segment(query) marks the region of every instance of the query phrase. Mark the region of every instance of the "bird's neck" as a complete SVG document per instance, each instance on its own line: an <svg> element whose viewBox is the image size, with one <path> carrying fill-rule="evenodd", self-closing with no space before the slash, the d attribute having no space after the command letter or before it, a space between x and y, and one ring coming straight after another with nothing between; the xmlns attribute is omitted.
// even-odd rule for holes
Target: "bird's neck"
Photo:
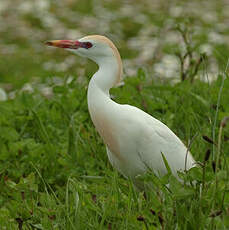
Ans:
<svg viewBox="0 0 229 230"><path fill-rule="evenodd" d="M120 63L122 59L118 60L115 55L112 55L112 56L104 58L104 60L100 59L96 61L99 66L99 67L98 71L94 74L89 83L87 96L88 104L89 111L94 124L96 123L95 118L98 114L103 113L103 115L108 116L111 112L110 110L114 107L111 105L116 103L114 102L110 99L109 90L111 88L119 82L122 69L119 69L122 67Z"/></svg>
<svg viewBox="0 0 229 230"><path fill-rule="evenodd" d="M87 99L88 99L88 107L91 118L97 130L107 146L113 152L118 154L119 150L118 149L118 144L116 139L114 135L115 124L114 123L114 115L116 112L117 104L110 99L109 93L109 89L113 87L119 81L120 75L119 77L120 72L118 64L115 60L103 60L105 61L99 64L99 69L94 75L89 83Z"/></svg>
<svg viewBox="0 0 229 230"><path fill-rule="evenodd" d="M101 100L106 100L106 98L110 98L109 94L109 90L119 82L121 78L122 70L122 65L120 56L115 55L111 55L111 56L102 59L96 60L96 61L99 67L98 71L94 74L90 81L88 89L88 102L89 110L91 109L90 108L95 106L95 104L100 103L101 105Z"/></svg>
<svg viewBox="0 0 229 230"><path fill-rule="evenodd" d="M101 59L98 60L97 63L99 67L98 71L94 74L89 84L89 90L93 90L93 86L95 86L101 90L101 91L107 95L109 95L109 90L119 82L121 77L122 70L122 66L121 59L120 59L115 56L110 56L112 57L108 57Z"/></svg>
<svg viewBox="0 0 229 230"><path fill-rule="evenodd" d="M105 106L107 106L109 101L111 101L109 93L109 89L113 87L117 82L118 74L118 67L116 63L111 61L112 60L106 60L105 62L101 63L99 63L99 67L98 71L94 74L90 81L88 88L87 98L88 102L88 106L91 117L93 116L93 114L102 109L103 111Z"/></svg>

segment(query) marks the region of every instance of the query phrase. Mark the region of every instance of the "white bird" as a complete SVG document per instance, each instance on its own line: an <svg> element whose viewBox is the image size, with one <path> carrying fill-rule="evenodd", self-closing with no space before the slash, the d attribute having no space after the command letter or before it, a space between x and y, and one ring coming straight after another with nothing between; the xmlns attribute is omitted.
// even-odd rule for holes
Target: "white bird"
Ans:
<svg viewBox="0 0 229 230"><path fill-rule="evenodd" d="M99 67L98 71L94 74L90 81L87 95L88 107L91 118L98 132L106 145L107 153L109 159L112 165L124 176L135 180L136 176L144 174L150 168L157 176L162 176L168 172L162 156L162 152L165 157L173 174L177 177L177 171L185 171L195 166L195 161L190 153L180 139L164 124L143 111L133 106L124 104L119 104L115 102L110 98L109 91L115 85L120 82L122 74L122 63L120 55L114 44L106 37L98 35L90 35L77 40L56 40L47 42L46 45L64 48L80 56L86 57L97 63Z"/></svg>

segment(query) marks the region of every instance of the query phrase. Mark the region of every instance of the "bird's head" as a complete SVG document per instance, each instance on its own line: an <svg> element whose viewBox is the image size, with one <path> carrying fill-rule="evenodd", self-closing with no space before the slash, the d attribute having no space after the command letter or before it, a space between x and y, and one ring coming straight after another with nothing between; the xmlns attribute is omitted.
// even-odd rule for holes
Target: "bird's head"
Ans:
<svg viewBox="0 0 229 230"><path fill-rule="evenodd" d="M114 44L107 38L105 36L97 35L91 35L82 38L78 40L55 40L46 42L47 45L66 49L80 56L89 58L90 59L94 61L98 64L99 64L110 57L114 57L119 61L121 61L121 59L118 51Z"/></svg>
<svg viewBox="0 0 229 230"><path fill-rule="evenodd" d="M113 42L104 36L98 35L91 35L82 38L78 40L55 40L46 42L47 45L66 49L80 56L89 58L95 62L100 66L105 65L110 66L107 68L112 68L116 69L117 73L117 77L115 85L121 81L122 71L122 63L120 55L117 49L113 43ZM117 63L117 65L114 64Z"/></svg>

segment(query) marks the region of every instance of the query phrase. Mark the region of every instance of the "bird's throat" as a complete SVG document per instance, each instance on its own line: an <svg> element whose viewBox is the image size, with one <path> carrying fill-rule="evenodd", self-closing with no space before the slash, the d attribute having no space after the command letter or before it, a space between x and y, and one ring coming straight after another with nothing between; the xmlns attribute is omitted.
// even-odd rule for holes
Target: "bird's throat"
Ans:
<svg viewBox="0 0 229 230"><path fill-rule="evenodd" d="M102 91L106 93L109 92L110 88L111 88L117 85L120 81L121 80L122 66L119 62L117 58L114 56L107 58L102 61L99 64L98 62L99 67L98 71L94 74L90 82L90 84L93 83L97 85Z"/></svg>

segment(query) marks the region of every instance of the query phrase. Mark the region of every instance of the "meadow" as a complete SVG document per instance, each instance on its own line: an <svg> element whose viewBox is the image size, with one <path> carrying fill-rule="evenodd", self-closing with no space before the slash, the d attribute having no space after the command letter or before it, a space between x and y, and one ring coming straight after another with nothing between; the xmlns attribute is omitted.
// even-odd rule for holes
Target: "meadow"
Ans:
<svg viewBox="0 0 229 230"><path fill-rule="evenodd" d="M55 2L44 0L16 2L12 0L2 0L0 8L0 88L6 92L7 100L0 101L0 229L168 229L229 229L229 223L229 92L228 62L229 54L229 39L228 16L229 4L225 1L170 1L99 1L95 0ZM112 99L121 104L130 104L138 107L160 120L176 133L190 150L199 166L184 173L180 173L183 183L179 182L169 173L161 178L157 178L151 171L141 177L142 181L153 184L146 192L147 200L144 193L136 190L131 181L122 177L109 163L104 144L93 126L88 112L86 96L88 83L97 66L88 60L77 57L63 50L49 48L43 44L46 40L79 38L88 34L103 34L112 39L120 51L124 66L124 77L122 85L111 90Z"/></svg>

